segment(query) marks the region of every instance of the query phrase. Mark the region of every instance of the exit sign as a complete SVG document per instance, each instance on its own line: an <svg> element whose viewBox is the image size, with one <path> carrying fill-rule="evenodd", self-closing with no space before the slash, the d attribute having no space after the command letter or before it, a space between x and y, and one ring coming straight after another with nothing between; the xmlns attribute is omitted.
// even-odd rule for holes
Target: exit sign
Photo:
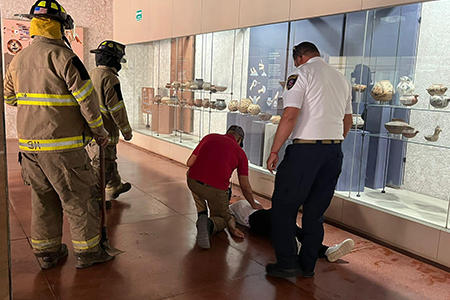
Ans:
<svg viewBox="0 0 450 300"><path fill-rule="evenodd" d="M137 10L136 13L136 21L141 21L143 17L143 13L142 10Z"/></svg>

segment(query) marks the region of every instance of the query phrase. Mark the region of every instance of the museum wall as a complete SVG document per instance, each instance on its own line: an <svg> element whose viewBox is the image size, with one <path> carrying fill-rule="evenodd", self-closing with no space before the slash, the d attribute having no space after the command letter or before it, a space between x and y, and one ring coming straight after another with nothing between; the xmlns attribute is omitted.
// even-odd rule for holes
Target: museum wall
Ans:
<svg viewBox="0 0 450 300"><path fill-rule="evenodd" d="M88 70L95 68L95 60L93 55L88 51L97 47L102 40L113 38L113 0L103 0L89 1L85 0L75 1L61 0L60 2L74 19L77 25L84 28L84 62ZM35 0L0 0L0 6L2 13L2 18L7 19L14 18L14 14L21 13L28 13ZM17 138L16 123L16 108L6 107L5 116L6 114L6 138Z"/></svg>
<svg viewBox="0 0 450 300"><path fill-rule="evenodd" d="M426 90L431 84L441 83L448 87L450 83L450 53L448 49L448 32L450 28L443 11L450 11L450 1L436 1L422 4L422 18L421 22L414 82L417 94L419 94L419 101L413 108L434 109L429 104L429 96ZM406 158L404 188L408 190L446 200L450 200L450 154L450 150L427 146L408 144ZM442 131L436 144L450 146L450 115L448 108L430 112L413 110L411 114L410 124L418 130L421 142L426 142L423 136L433 134L435 126L440 126Z"/></svg>

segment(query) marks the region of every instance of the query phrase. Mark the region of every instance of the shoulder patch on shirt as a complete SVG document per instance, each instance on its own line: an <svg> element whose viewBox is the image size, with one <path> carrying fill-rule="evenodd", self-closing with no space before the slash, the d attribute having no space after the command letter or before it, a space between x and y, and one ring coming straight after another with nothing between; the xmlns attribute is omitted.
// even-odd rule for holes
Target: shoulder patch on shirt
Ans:
<svg viewBox="0 0 450 300"><path fill-rule="evenodd" d="M113 86L113 87L117 94L119 101L123 100L123 98L121 90L120 83L117 83L117 84Z"/></svg>
<svg viewBox="0 0 450 300"><path fill-rule="evenodd" d="M73 65L78 71L82 80L89 80L90 78L90 77L84 65L81 61L78 56L74 56L72 59L72 63Z"/></svg>
<svg viewBox="0 0 450 300"><path fill-rule="evenodd" d="M289 77L286 84L287 89L290 90L295 84L297 80L298 76L296 73L295 75L293 75L289 76Z"/></svg>

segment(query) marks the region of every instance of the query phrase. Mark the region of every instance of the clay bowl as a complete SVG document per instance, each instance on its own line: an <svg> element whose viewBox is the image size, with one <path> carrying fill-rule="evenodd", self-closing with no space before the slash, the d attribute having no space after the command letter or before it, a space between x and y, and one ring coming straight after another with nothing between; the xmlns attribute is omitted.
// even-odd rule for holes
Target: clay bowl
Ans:
<svg viewBox="0 0 450 300"><path fill-rule="evenodd" d="M223 92L227 90L227 87L225 86L215 86L216 90L219 92Z"/></svg>
<svg viewBox="0 0 450 300"><path fill-rule="evenodd" d="M402 134L408 125L409 126L403 119L397 119L393 118L392 121L385 124L385 127L388 132L394 134Z"/></svg>
<svg viewBox="0 0 450 300"><path fill-rule="evenodd" d="M419 95L405 95L400 97L400 101L403 105L407 106L411 106L415 105L418 101L418 99Z"/></svg>
<svg viewBox="0 0 450 300"><path fill-rule="evenodd" d="M361 92L361 93L366 91L367 87L367 85L361 84L354 84L353 86L353 90L356 92Z"/></svg>
<svg viewBox="0 0 450 300"><path fill-rule="evenodd" d="M198 107L202 107L203 100L201 99L196 99L194 103L195 106Z"/></svg>
<svg viewBox="0 0 450 300"><path fill-rule="evenodd" d="M271 119L272 115L269 113L259 113L258 115L261 120L264 121L269 121Z"/></svg>
<svg viewBox="0 0 450 300"><path fill-rule="evenodd" d="M407 138L414 138L419 132L420 131L416 131L413 127L409 126L405 126L407 127L403 130L402 135Z"/></svg>

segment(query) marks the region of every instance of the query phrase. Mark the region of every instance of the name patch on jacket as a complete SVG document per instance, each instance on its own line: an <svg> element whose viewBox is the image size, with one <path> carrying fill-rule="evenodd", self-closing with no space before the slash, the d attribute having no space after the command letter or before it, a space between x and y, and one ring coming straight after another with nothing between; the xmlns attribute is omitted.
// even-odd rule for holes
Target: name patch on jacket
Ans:
<svg viewBox="0 0 450 300"><path fill-rule="evenodd" d="M90 77L84 65L79 58L79 57L76 56L72 58L72 62L73 66L77 69L80 74L80 76L83 81L85 80L89 80L90 78Z"/></svg>
<svg viewBox="0 0 450 300"><path fill-rule="evenodd" d="M287 89L290 90L295 84L297 80L298 76L296 73L295 75L293 75L289 76L289 77L286 84Z"/></svg>

